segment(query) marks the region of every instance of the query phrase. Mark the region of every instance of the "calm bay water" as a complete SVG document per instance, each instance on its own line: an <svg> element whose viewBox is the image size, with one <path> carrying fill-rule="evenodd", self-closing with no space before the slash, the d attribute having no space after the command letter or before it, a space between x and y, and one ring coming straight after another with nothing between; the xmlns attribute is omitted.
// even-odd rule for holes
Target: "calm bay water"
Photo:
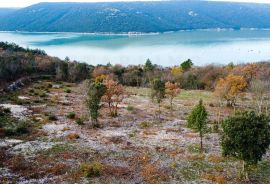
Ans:
<svg viewBox="0 0 270 184"><path fill-rule="evenodd" d="M63 59L67 56L73 59L95 65L108 63L128 65L129 64L143 64L148 57L156 64L167 66L178 65L180 62L189 58L197 65L212 64L210 63L221 64L226 64L230 62L241 63L268 60L270 59L270 30L242 30L240 31L193 31L166 33L162 34L132 35L76 34L78 33L32 33L10 32L0 32L0 41L4 41L13 42L24 47L44 49L50 55L59 57Z"/></svg>

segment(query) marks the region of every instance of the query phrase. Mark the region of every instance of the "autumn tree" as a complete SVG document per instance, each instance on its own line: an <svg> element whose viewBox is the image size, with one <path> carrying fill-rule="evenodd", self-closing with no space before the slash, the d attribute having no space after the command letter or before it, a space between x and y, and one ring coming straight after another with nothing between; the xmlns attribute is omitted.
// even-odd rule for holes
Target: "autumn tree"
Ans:
<svg viewBox="0 0 270 184"><path fill-rule="evenodd" d="M252 93L252 98L254 102L255 102L257 107L257 111L258 113L262 113L262 111L264 104L265 104L266 109L268 104L269 103L266 103L269 99L267 99L270 91L270 82L268 81L264 81L256 79L254 80L252 80L250 84L250 89ZM267 109L266 110L267 112Z"/></svg>
<svg viewBox="0 0 270 184"><path fill-rule="evenodd" d="M173 107L173 99L180 93L180 89L178 87L175 83L172 83L168 81L168 82L165 83L165 93L168 98L169 98L170 102L170 108L172 111Z"/></svg>
<svg viewBox="0 0 270 184"><path fill-rule="evenodd" d="M199 132L200 138L200 147L201 153L203 150L203 136L206 131L207 127L208 114L202 100L200 100L198 104L193 108L187 119L187 127L193 129L198 132Z"/></svg>
<svg viewBox="0 0 270 184"><path fill-rule="evenodd" d="M114 117L118 115L118 105L122 102L125 97L125 91L123 86L117 82L113 80L109 79L105 79L103 83L105 85L106 89L106 90L102 98L103 101L108 104L109 111L111 116Z"/></svg>
<svg viewBox="0 0 270 184"><path fill-rule="evenodd" d="M101 104L101 99L103 95L104 94L106 89L104 84L99 82L98 83L94 82L92 83L91 83L89 87L87 103L90 114L91 117L94 124L94 126L98 126L98 122L99 110L101 107L100 102Z"/></svg>
<svg viewBox="0 0 270 184"><path fill-rule="evenodd" d="M221 98L219 99L225 99L227 102L227 106L235 106L236 100L239 94L247 87L247 83L244 77L230 74L226 77L225 78L221 78L217 83L216 87L215 88L215 94Z"/></svg>
<svg viewBox="0 0 270 184"><path fill-rule="evenodd" d="M165 82L158 78L157 78L153 80L151 86L151 97L153 100L154 101L158 103L158 109L159 107L158 114L159 119L160 121L160 116L161 112L160 107L161 107L161 103L165 97Z"/></svg>
<svg viewBox="0 0 270 184"><path fill-rule="evenodd" d="M246 175L246 179L248 179L248 175L245 171L245 166L251 164L257 164L261 160L263 155L265 154L269 147L270 143L270 129L269 118L263 114L258 115L254 112L241 112L243 113L238 113L228 118L224 121L222 125L223 129L223 134L221 140L222 151L224 156L231 156L243 161L243 171Z"/></svg>
<svg viewBox="0 0 270 184"><path fill-rule="evenodd" d="M183 73L183 69L182 68L178 66L174 66L173 68L172 66L171 72L174 77L178 77L182 75Z"/></svg>
<svg viewBox="0 0 270 184"><path fill-rule="evenodd" d="M257 70L257 65L255 64L249 64L245 65L242 69L241 68L242 74L248 83L253 80L256 74Z"/></svg>

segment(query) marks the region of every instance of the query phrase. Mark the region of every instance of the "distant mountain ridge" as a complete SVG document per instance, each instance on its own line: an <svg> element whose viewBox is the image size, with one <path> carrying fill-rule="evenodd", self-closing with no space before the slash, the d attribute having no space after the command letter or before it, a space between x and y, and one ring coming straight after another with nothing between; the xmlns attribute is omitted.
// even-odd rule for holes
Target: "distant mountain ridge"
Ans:
<svg viewBox="0 0 270 184"><path fill-rule="evenodd" d="M161 1L151 2L125 2L103 3L41 3L24 8L12 11L0 9L0 31L22 31L45 32L111 32L115 33L138 32L160 32L199 29L210 29L223 28L227 29L254 28L270 28L270 4L241 3L202 1Z"/></svg>

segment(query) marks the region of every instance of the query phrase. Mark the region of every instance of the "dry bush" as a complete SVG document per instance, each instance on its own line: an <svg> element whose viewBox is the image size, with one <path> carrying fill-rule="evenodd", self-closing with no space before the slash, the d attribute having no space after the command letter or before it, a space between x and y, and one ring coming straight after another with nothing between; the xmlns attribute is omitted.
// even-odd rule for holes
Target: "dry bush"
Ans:
<svg viewBox="0 0 270 184"><path fill-rule="evenodd" d="M89 164L85 163L81 164L80 168L81 170L82 173L83 171L84 176L89 178L92 177L98 177L103 173L104 169L104 167L102 163L98 162L96 162Z"/></svg>
<svg viewBox="0 0 270 184"><path fill-rule="evenodd" d="M141 170L141 174L146 182L150 184L159 184L162 180L163 182L167 180L168 180L168 176L166 175L164 171L157 167L158 165L157 163L149 164L151 163L144 165Z"/></svg>
<svg viewBox="0 0 270 184"><path fill-rule="evenodd" d="M13 157L6 162L7 167L14 172L23 172L27 170L32 170L32 164L26 161L24 157L20 155L17 155Z"/></svg>
<svg viewBox="0 0 270 184"><path fill-rule="evenodd" d="M219 163L224 161L224 158L220 156L216 155L209 155L208 157L208 161L211 162L215 163Z"/></svg>
<svg viewBox="0 0 270 184"><path fill-rule="evenodd" d="M208 180L209 180L216 183L217 184L226 184L227 183L225 178L223 176L219 176L218 174L218 176L210 174L206 174L202 176L203 179Z"/></svg>
<svg viewBox="0 0 270 184"><path fill-rule="evenodd" d="M48 175L49 173L55 175L60 175L65 174L68 170L68 168L65 164L61 163L57 163L57 164L52 166L51 168L50 166L46 172Z"/></svg>
<svg viewBox="0 0 270 184"><path fill-rule="evenodd" d="M196 154L194 155L189 155L187 156L187 160L194 161L201 161L205 159L205 155L203 154Z"/></svg>
<svg viewBox="0 0 270 184"><path fill-rule="evenodd" d="M129 168L116 166L107 165L105 166L104 167L104 175L113 176L122 177L120 178L130 175L131 172Z"/></svg>
<svg viewBox="0 0 270 184"><path fill-rule="evenodd" d="M70 140L75 140L80 138L80 136L78 134L74 133L67 135L67 138Z"/></svg>

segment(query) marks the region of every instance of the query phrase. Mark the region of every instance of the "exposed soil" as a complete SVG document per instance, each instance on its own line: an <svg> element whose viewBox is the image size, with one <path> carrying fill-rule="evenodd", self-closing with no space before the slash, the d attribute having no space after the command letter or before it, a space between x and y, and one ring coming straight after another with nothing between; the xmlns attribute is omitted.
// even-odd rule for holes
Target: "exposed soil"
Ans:
<svg viewBox="0 0 270 184"><path fill-rule="evenodd" d="M100 128L93 128L89 117L87 108L85 104L87 89L86 83L76 84L66 84L54 85L41 97L29 95L29 91L39 85L45 85L49 82L41 81L20 92L23 96L19 99L32 102L19 106L8 104L3 105L10 107L15 116L33 121L35 129L31 131L33 135L0 139L0 182L5 183L100 183L185 183L241 183L239 172L241 165L237 160L221 157L220 134L210 131L204 136L204 153L199 152L199 135L186 127L185 118L193 106L202 97L210 114L209 130L212 126L211 122L218 120L219 110L221 119L231 113L232 109L224 108L220 111L215 99L211 92L199 91L182 92L186 94L175 98L173 112L169 108L169 102L165 101L162 106L161 123L157 117L157 105L151 101L147 94L147 89L128 88L127 90L132 93L119 107L119 117L111 118L105 104L100 113L101 117L99 118ZM264 160L253 173L250 178L252 183L270 183L270 157L268 153ZM87 177L80 167L85 163L90 164L99 163L102 167L98 176ZM76 115L75 119L68 119L67 114L73 111ZM79 125L75 122L77 118L84 119L84 125ZM71 93L64 92L65 85L71 89ZM49 120L52 114L56 116L56 120Z"/></svg>

